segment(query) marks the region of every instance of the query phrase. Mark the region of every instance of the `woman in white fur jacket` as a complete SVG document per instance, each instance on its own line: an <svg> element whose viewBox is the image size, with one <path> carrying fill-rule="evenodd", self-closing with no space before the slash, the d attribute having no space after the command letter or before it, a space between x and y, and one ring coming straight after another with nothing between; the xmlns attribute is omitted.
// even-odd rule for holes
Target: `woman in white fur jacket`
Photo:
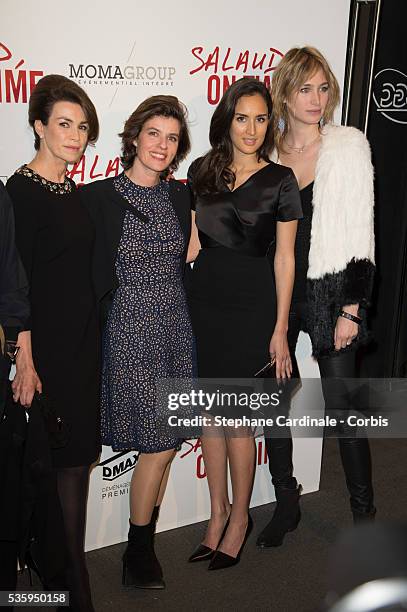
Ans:
<svg viewBox="0 0 407 612"><path fill-rule="evenodd" d="M304 47L289 50L274 72L272 90L275 145L274 160L293 169L299 185L304 217L299 221L296 242L296 272L289 323L288 340L292 358L295 359L295 349L300 329L309 333L320 371L326 408L346 416L349 406L341 379L355 377L355 348L368 338L365 316L365 309L369 302L374 274L373 175L369 145L363 133L352 127L335 126L331 123L334 111L339 101L339 86L325 58L316 48ZM273 517L258 537L257 545L261 547L279 546L286 533L296 528L301 517L299 505L300 487L293 476L292 439L266 438L272 480L276 491L277 505ZM349 437L338 437L340 453L355 522L373 518L375 513L371 472L371 457L367 438L356 438L353 431L344 431Z"/></svg>

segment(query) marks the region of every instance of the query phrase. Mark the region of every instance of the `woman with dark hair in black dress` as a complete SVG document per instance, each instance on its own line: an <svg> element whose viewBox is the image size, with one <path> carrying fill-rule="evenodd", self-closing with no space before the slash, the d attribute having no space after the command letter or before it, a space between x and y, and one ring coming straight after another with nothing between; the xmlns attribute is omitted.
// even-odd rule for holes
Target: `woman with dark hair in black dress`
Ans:
<svg viewBox="0 0 407 612"><path fill-rule="evenodd" d="M93 609L84 552L87 495L90 466L97 458L100 450L99 413L100 352L96 303L92 283L91 266L94 236L93 224L79 197L75 184L66 175L67 165L79 161L89 141L94 142L98 135L98 121L94 106L84 91L72 81L60 75L49 75L40 80L31 96L29 104L29 121L34 133L36 154L32 161L18 169L6 185L13 202L16 226L16 242L30 285L31 320L28 331L20 334L21 356L25 355L25 368L21 367L13 383L14 399L29 409L35 390L55 406L55 411L70 432L66 446L52 450L52 462L57 474L58 494L62 509L68 556L66 578L70 592L71 609L89 612ZM63 546L62 542L55 542L54 546Z"/></svg>
<svg viewBox="0 0 407 612"><path fill-rule="evenodd" d="M189 181L195 198L196 222L201 248L191 275L190 304L193 327L197 343L198 375L205 378L250 378L272 358L276 360L277 376L284 378L291 376L291 363L287 340L288 315L294 276L294 248L297 220L302 214L297 184L292 171L269 161L269 156L273 147L270 122L272 108L270 94L263 84L253 79L239 79L226 91L211 120L209 139L212 147L206 155L193 163L189 172ZM190 562L211 559L209 569L218 569L236 564L243 543L251 527L248 512L254 474L255 447L252 435L206 435L204 430L202 446L211 499L211 516L205 538L191 556ZM274 274L267 257L268 248L276 241ZM229 501L227 487L227 467L229 463L233 492L233 507Z"/></svg>

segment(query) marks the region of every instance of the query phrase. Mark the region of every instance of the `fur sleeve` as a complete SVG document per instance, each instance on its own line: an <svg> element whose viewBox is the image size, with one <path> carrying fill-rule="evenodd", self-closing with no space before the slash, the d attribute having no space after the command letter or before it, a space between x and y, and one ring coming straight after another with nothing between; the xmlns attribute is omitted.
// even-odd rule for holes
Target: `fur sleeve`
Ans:
<svg viewBox="0 0 407 612"><path fill-rule="evenodd" d="M343 272L352 261L367 261L374 265L374 216L373 171L369 144L363 133L354 128L329 125L323 137L321 151L317 164L313 198L313 215L308 277L316 279L321 278L326 274Z"/></svg>
<svg viewBox="0 0 407 612"><path fill-rule="evenodd" d="M367 307L370 303L371 293L372 293L375 268L374 264L370 261L366 259L362 260L357 260L353 259L347 266L344 272L343 303L343 306L358 303L363 307Z"/></svg>

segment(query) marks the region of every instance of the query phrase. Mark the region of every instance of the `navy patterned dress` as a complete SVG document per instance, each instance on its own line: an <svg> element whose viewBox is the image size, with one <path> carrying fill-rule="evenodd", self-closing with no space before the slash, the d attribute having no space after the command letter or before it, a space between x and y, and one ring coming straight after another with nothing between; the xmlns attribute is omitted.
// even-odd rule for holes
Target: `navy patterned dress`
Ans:
<svg viewBox="0 0 407 612"><path fill-rule="evenodd" d="M192 378L193 337L182 280L183 264L184 238L170 199L168 182L162 181L155 187L143 187L135 184L123 173L114 180L115 188L128 202L149 219L147 224L127 210L116 260L116 272L119 283L105 329L102 386L102 408L101 419L103 444L112 446L114 450L134 449L144 453L158 452L177 447L181 441L171 436L170 432L157 429L156 380L160 378Z"/></svg>

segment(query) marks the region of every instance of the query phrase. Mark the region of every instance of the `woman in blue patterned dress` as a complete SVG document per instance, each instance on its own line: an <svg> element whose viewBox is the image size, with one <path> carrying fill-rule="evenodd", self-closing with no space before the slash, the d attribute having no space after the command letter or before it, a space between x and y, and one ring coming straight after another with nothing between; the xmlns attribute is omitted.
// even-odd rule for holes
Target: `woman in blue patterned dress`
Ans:
<svg viewBox="0 0 407 612"><path fill-rule="evenodd" d="M192 374L192 333L182 281L190 233L191 219L189 193L185 185L173 180L165 180L189 151L190 143L184 108L174 96L154 96L142 102L126 122L122 135L122 164L125 171L117 177L89 185L82 190L83 196L99 227L96 262L99 281L98 292L109 302L107 319L104 331L104 357L102 383L102 441L116 450L134 449L140 452L132 478L130 493L130 526L128 547L123 557L123 584L143 588L164 588L162 570L153 549L153 534L159 506L163 496L171 462L181 440L157 428L156 381L161 378L190 378Z"/></svg>

